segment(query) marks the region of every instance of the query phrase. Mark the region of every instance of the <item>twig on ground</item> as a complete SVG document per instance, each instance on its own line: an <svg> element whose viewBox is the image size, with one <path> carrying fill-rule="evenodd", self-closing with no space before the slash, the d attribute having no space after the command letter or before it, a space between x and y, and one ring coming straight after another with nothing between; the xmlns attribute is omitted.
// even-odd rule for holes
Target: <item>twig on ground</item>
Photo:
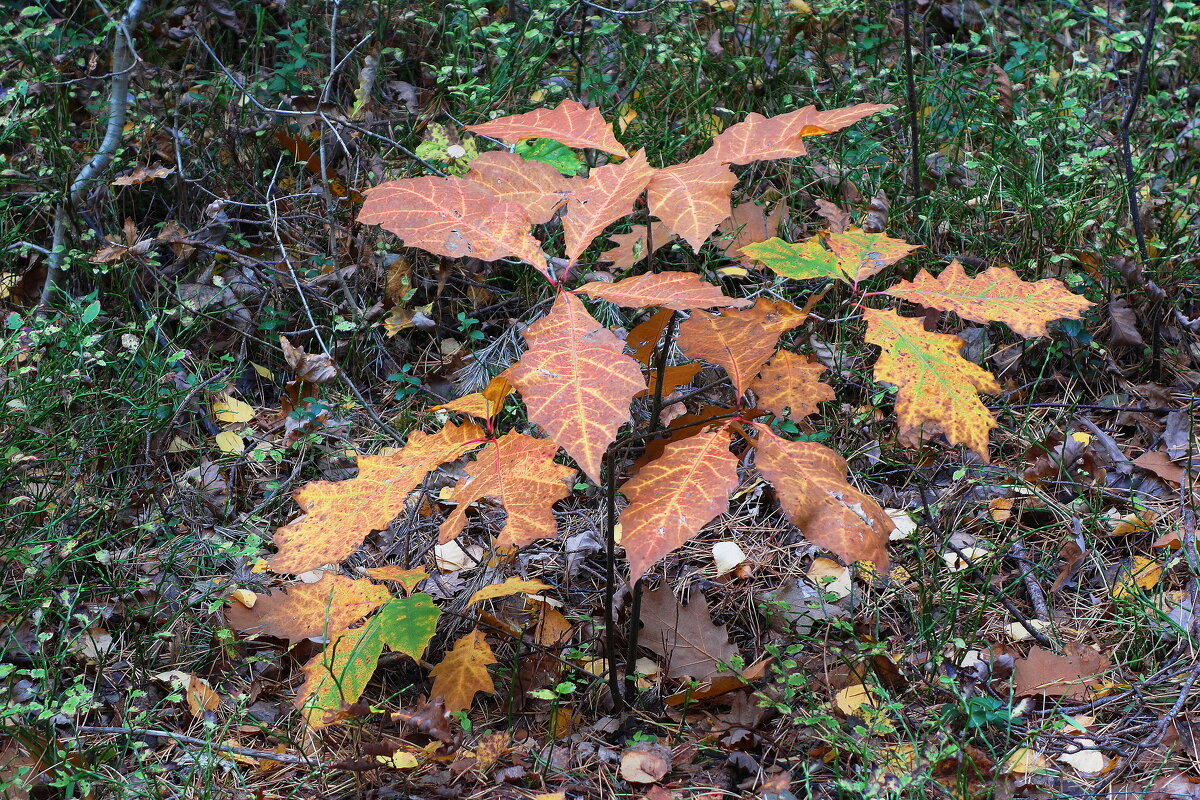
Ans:
<svg viewBox="0 0 1200 800"><path fill-rule="evenodd" d="M104 138L96 152L75 177L63 202L56 208L53 230L53 244L47 262L47 272L37 307L42 310L47 306L62 274L62 266L66 253L66 240L68 225L68 209L81 203L91 183L107 169L121 141L128 109L129 85L137 57L132 45L132 32L145 9L145 0L131 0L125 14L117 23L114 36L109 107Z"/></svg>
<svg viewBox="0 0 1200 800"><path fill-rule="evenodd" d="M270 760L282 763L322 768L337 768L338 764L326 763L314 758L234 746L164 730L128 727L98 726L77 726L74 731L81 733L145 736L171 739L180 743L198 745L222 752Z"/></svg>

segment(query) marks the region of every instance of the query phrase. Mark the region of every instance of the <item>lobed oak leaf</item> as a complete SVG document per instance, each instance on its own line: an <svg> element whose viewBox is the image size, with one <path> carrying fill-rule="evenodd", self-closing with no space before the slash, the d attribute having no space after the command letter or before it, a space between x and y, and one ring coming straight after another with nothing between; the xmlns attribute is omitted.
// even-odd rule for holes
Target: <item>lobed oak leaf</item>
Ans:
<svg viewBox="0 0 1200 800"><path fill-rule="evenodd" d="M798 527L811 542L838 555L844 562L870 561L880 574L887 571L889 562L886 546L895 524L876 502L846 483L846 461L833 450L813 442L791 441L781 438L767 426L757 422L752 424L759 434L756 443L755 465L766 480L774 486L781 506L791 522Z"/></svg>
<svg viewBox="0 0 1200 800"><path fill-rule="evenodd" d="M646 388L639 364L623 353L624 343L589 314L578 297L566 292L560 292L550 313L530 326L523 334L531 348L505 374L522 395L530 418L576 461L589 479L599 484L601 462L619 427L629 420L629 405L632 397Z"/></svg>
<svg viewBox="0 0 1200 800"><path fill-rule="evenodd" d="M963 443L987 462L988 433L997 423L978 397L978 392L998 393L1000 388L992 375L960 355L964 342L956 336L926 331L920 318L905 318L890 310L863 309L868 326L865 341L883 348L874 370L875 380L897 386L896 413L899 420L901 441L911 446L926 438L942 433L951 444Z"/></svg>
<svg viewBox="0 0 1200 800"><path fill-rule="evenodd" d="M476 693L481 692L495 694L495 686L486 666L498 663L482 633L477 628L459 639L439 664L433 667L430 673L434 680L430 696L443 698L447 712L464 711L469 708Z"/></svg>
<svg viewBox="0 0 1200 800"><path fill-rule="evenodd" d="M651 246L655 252L676 238L661 221L654 220L649 227L645 225L634 225L630 233L611 235L608 240L616 246L600 254L596 263L611 263L616 270L630 269L649 255Z"/></svg>
<svg viewBox="0 0 1200 800"><path fill-rule="evenodd" d="M849 278L842 268L842 263L834 253L823 246L818 236L801 243L789 243L777 237L773 237L767 240L746 246L739 250L743 255L767 267L780 276L800 280L819 278L832 278L849 283Z"/></svg>
<svg viewBox="0 0 1200 800"><path fill-rule="evenodd" d="M656 307L680 311L719 307L744 308L753 305L753 301L729 297L723 294L720 288L704 281L694 273L675 271L658 273L646 273L611 283L599 281L587 283L575 290L596 299L605 300L624 307L635 308Z"/></svg>
<svg viewBox="0 0 1200 800"><path fill-rule="evenodd" d="M841 233L830 233L825 235L825 243L841 263L841 268L853 283L857 283L876 274L889 265L895 263L920 247L888 236L882 233L868 233L857 227L851 227Z"/></svg>
<svg viewBox="0 0 1200 800"><path fill-rule="evenodd" d="M865 117L887 109L892 106L865 103L821 112L810 106L770 118L752 112L742 121L731 126L714 138L712 146L693 161L711 161L744 165L760 160L783 159L806 155L807 151L803 141L805 137L825 134L839 130Z"/></svg>
<svg viewBox="0 0 1200 800"><path fill-rule="evenodd" d="M1026 657L1016 659L1014 666L1014 693L1019 696L1039 695L1061 697L1080 702L1090 701L1110 664L1106 656L1081 643L1069 643L1063 656L1039 647L1034 646Z"/></svg>
<svg viewBox="0 0 1200 800"><path fill-rule="evenodd" d="M754 266L752 259L745 255L736 256L744 247L761 242L776 235L779 229L784 207L782 203L778 203L768 212L766 208L756 203L744 203L733 207L729 218L719 225L719 231L732 237L723 244L725 254L748 267Z"/></svg>
<svg viewBox="0 0 1200 800"><path fill-rule="evenodd" d="M619 489L631 503L621 512L622 542L630 567L630 583L636 583L648 568L695 536L705 525L728 510L729 494L738 486L737 459L729 450L730 439L727 431L720 429L710 432L703 432L666 445L661 456L643 467Z"/></svg>
<svg viewBox="0 0 1200 800"><path fill-rule="evenodd" d="M685 240L696 253L721 222L731 215L730 193L738 179L730 169L719 161L691 161L657 170L646 187L649 212L662 221L672 232Z"/></svg>
<svg viewBox="0 0 1200 800"><path fill-rule="evenodd" d="M449 499L458 505L442 524L438 542L443 544L457 537L467 523L467 510L472 504L485 497L495 498L503 504L507 513L507 519L495 546L522 546L541 538L554 537L557 528L551 506L571 493L568 481L577 473L572 468L557 464L553 460L558 448L554 441L510 432L481 450L474 461L466 467L466 476L455 486Z"/></svg>
<svg viewBox="0 0 1200 800"><path fill-rule="evenodd" d="M681 605L674 597L670 589L665 587L643 593L641 611L642 629L639 636L639 644L661 656L667 664L667 676L673 678L690 678L703 681L729 674L727 666L738 654L737 647L730 642L728 630L724 626L713 624L707 601L702 593L695 591L687 605Z"/></svg>
<svg viewBox="0 0 1200 800"><path fill-rule="evenodd" d="M332 573L326 573L317 582L293 584L275 592L258 595L252 607L235 602L225 608L225 616L232 628L254 634L263 634L295 643L309 638L328 637L349 627L391 599L388 589L364 579L356 580Z"/></svg>
<svg viewBox="0 0 1200 800"><path fill-rule="evenodd" d="M358 701L375 671L385 645L394 652L404 653L415 661L419 659L433 637L440 612L429 595L419 593L411 597L392 599L359 628L341 631L323 650L308 661L302 668L306 678L297 695L295 706L302 710L310 727L319 729L337 721L345 707Z"/></svg>
<svg viewBox="0 0 1200 800"><path fill-rule="evenodd" d="M471 162L471 168L465 177L488 188L502 202L513 202L524 208L532 223L539 224L550 222L559 207L565 202L579 182L568 178L549 164L537 161L530 161L508 151L489 151L481 154Z"/></svg>
<svg viewBox="0 0 1200 800"><path fill-rule="evenodd" d="M1044 336L1048 334L1047 323L1060 318L1077 318L1093 304L1070 291L1057 279L1044 279L1033 282L1023 281L1011 268L993 267L972 278L967 277L960 263L954 259L936 278L923 269L913 281L903 281L885 291L887 295L944 311L952 311L962 318L981 323L996 321L1003 322L1015 332L1025 337Z"/></svg>
<svg viewBox="0 0 1200 800"><path fill-rule="evenodd" d="M791 352L781 350L775 354L749 386L758 398L760 406L772 412L776 417L795 421L818 411L818 403L835 399L833 388L817 380L827 367L821 363Z"/></svg>
<svg viewBox="0 0 1200 800"><path fill-rule="evenodd" d="M575 262L597 236L611 223L628 215L633 209L635 202L656 172L649 164L644 151L639 151L621 164L603 166L592 170L589 176L568 200L566 213L562 218L566 256L571 263Z"/></svg>
<svg viewBox="0 0 1200 800"><path fill-rule="evenodd" d="M706 360L719 365L725 369L739 395L745 392L751 382L775 351L780 335L804 323L806 315L789 302L760 297L753 307L748 309L723 311L720 315L698 310L681 324L677 341L682 352L689 358L696 360Z"/></svg>
<svg viewBox="0 0 1200 800"><path fill-rule="evenodd" d="M498 118L485 123L466 126L466 130L510 143L536 138L552 139L570 147L596 149L624 158L630 155L615 137L611 123L606 123L598 108L588 108L573 99L566 99L553 109L541 108L526 113Z"/></svg>
<svg viewBox="0 0 1200 800"><path fill-rule="evenodd" d="M511 256L525 261L550 278L545 256L538 241L530 235L531 221L525 209L517 203L501 201L490 189L474 181L456 177L419 177L388 182L370 189L357 221L367 225L379 225L400 237L407 246L421 248L431 253L455 258L472 257L490 261Z"/></svg>
<svg viewBox="0 0 1200 800"><path fill-rule="evenodd" d="M358 458L358 475L353 479L335 482L312 481L296 492L295 499L305 515L277 530L273 540L279 552L269 560L270 568L276 572L298 574L328 563L337 563L352 553L371 532L384 529L405 507L408 495L418 486L428 473L443 463L455 460L483 442L484 431L470 422L460 425L446 425L434 435L415 430L401 450L388 456L362 456Z"/></svg>

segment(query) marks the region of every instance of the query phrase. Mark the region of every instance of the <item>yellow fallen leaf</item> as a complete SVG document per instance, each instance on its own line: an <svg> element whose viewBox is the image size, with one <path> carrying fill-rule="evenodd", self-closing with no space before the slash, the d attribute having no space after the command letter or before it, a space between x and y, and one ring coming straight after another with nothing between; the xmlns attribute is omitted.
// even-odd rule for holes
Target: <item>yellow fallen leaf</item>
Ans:
<svg viewBox="0 0 1200 800"><path fill-rule="evenodd" d="M398 750L390 755L377 755L376 760L387 767L394 769L411 769L417 767L419 762L414 754L410 752L402 750Z"/></svg>
<svg viewBox="0 0 1200 800"><path fill-rule="evenodd" d="M257 374L267 380L274 381L275 377L273 372L268 368L254 362L250 362L251 366Z"/></svg>
<svg viewBox="0 0 1200 800"><path fill-rule="evenodd" d="M1008 520L1012 515L1012 509L1015 503L1015 498L993 498L989 503L990 515L993 521L998 523L1002 523Z"/></svg>
<svg viewBox="0 0 1200 800"><path fill-rule="evenodd" d="M1017 621L1007 626L1007 633L1010 639L1014 642L1025 641L1034 638L1034 634L1028 629L1031 627L1038 633L1045 633L1050 627L1049 623L1040 619L1029 619L1028 624Z"/></svg>
<svg viewBox="0 0 1200 800"><path fill-rule="evenodd" d="M1081 749L1076 752L1060 754L1057 759L1060 763L1065 763L1071 766L1082 775L1093 775L1103 772L1109 764L1109 760L1097 747L1093 740L1086 738L1080 738L1075 741L1082 748L1092 748L1090 749Z"/></svg>
<svg viewBox="0 0 1200 800"><path fill-rule="evenodd" d="M1019 747L1006 759L1000 771L1003 774L1015 773L1024 774L1046 770L1048 763L1045 756L1029 748Z"/></svg>
<svg viewBox="0 0 1200 800"><path fill-rule="evenodd" d="M834 703L838 710L847 715L851 715L864 707L873 709L877 707L877 700L867 687L861 684L853 684L839 691L835 696Z"/></svg>
<svg viewBox="0 0 1200 800"><path fill-rule="evenodd" d="M1137 595L1140 590L1146 591L1155 587L1161 578L1163 569L1161 564L1155 559L1143 556L1134 556L1131 564L1127 569L1123 569L1116 583L1112 589L1112 597L1117 600L1125 599Z"/></svg>
<svg viewBox="0 0 1200 800"><path fill-rule="evenodd" d="M230 594L228 598L237 602L247 608L252 608L255 604L257 600L257 596L254 592L247 589L235 589Z"/></svg>
<svg viewBox="0 0 1200 800"><path fill-rule="evenodd" d="M269 569L269 565L265 559L257 558L251 569L251 574L258 574L266 571Z"/></svg>
<svg viewBox="0 0 1200 800"><path fill-rule="evenodd" d="M219 421L225 423L242 423L249 422L255 415L255 409L250 405L229 395L224 395L212 403L213 412Z"/></svg>
<svg viewBox="0 0 1200 800"><path fill-rule="evenodd" d="M746 277L750 274L747 269L740 267L734 267L730 266L717 269L717 273L725 277Z"/></svg>
<svg viewBox="0 0 1200 800"><path fill-rule="evenodd" d="M241 455L245 447L245 443L242 437L238 434L232 431L223 431L215 437L216 444L221 451L228 455Z"/></svg>
<svg viewBox="0 0 1200 800"><path fill-rule="evenodd" d="M1157 512L1151 509L1144 510L1126 515L1111 525L1110 536L1125 536L1141 532L1148 531L1150 527L1159 516Z"/></svg>
<svg viewBox="0 0 1200 800"><path fill-rule="evenodd" d="M1073 440L1086 446L1090 443L1093 437L1092 434L1081 432L1073 432L1070 436Z"/></svg>

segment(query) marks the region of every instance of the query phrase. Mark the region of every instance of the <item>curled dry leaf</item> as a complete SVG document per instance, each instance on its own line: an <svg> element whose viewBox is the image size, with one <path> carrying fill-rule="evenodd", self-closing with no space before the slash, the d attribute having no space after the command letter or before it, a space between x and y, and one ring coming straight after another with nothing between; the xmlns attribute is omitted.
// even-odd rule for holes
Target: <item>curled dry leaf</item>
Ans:
<svg viewBox="0 0 1200 800"><path fill-rule="evenodd" d="M642 784L656 783L671 772L671 750L661 743L639 742L621 754L619 770L620 777L627 782Z"/></svg>
<svg viewBox="0 0 1200 800"><path fill-rule="evenodd" d="M317 354L309 354L301 347L294 347L286 336L280 336L280 342L286 362L297 379L316 384L325 383L337 376L337 369L331 356L327 353Z"/></svg>

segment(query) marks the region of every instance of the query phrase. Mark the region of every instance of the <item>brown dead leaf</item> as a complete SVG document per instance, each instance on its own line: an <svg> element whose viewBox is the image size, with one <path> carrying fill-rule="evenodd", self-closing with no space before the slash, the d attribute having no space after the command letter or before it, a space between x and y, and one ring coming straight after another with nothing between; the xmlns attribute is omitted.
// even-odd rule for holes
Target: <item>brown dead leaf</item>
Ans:
<svg viewBox="0 0 1200 800"><path fill-rule="evenodd" d="M728 673L723 667L737 654L737 649L729 640L729 634L725 627L712 623L707 601L698 591L687 605L679 605L668 587L644 593L642 604L642 630L638 639L641 645L666 659L668 677L676 678L690 677L699 680L706 680Z"/></svg>
<svg viewBox="0 0 1200 800"><path fill-rule="evenodd" d="M671 771L671 750L665 746L657 743L640 742L622 753L619 770L621 778L631 783L649 784L658 782Z"/></svg>
<svg viewBox="0 0 1200 800"><path fill-rule="evenodd" d="M1084 645L1074 643L1067 646L1065 655L1058 655L1039 647L1032 648L1027 657L1016 659L1014 672L1015 694L1021 696L1063 697L1071 700L1084 701L1090 699L1092 687L1100 682L1101 674L1109 667L1109 661L1104 655Z"/></svg>

